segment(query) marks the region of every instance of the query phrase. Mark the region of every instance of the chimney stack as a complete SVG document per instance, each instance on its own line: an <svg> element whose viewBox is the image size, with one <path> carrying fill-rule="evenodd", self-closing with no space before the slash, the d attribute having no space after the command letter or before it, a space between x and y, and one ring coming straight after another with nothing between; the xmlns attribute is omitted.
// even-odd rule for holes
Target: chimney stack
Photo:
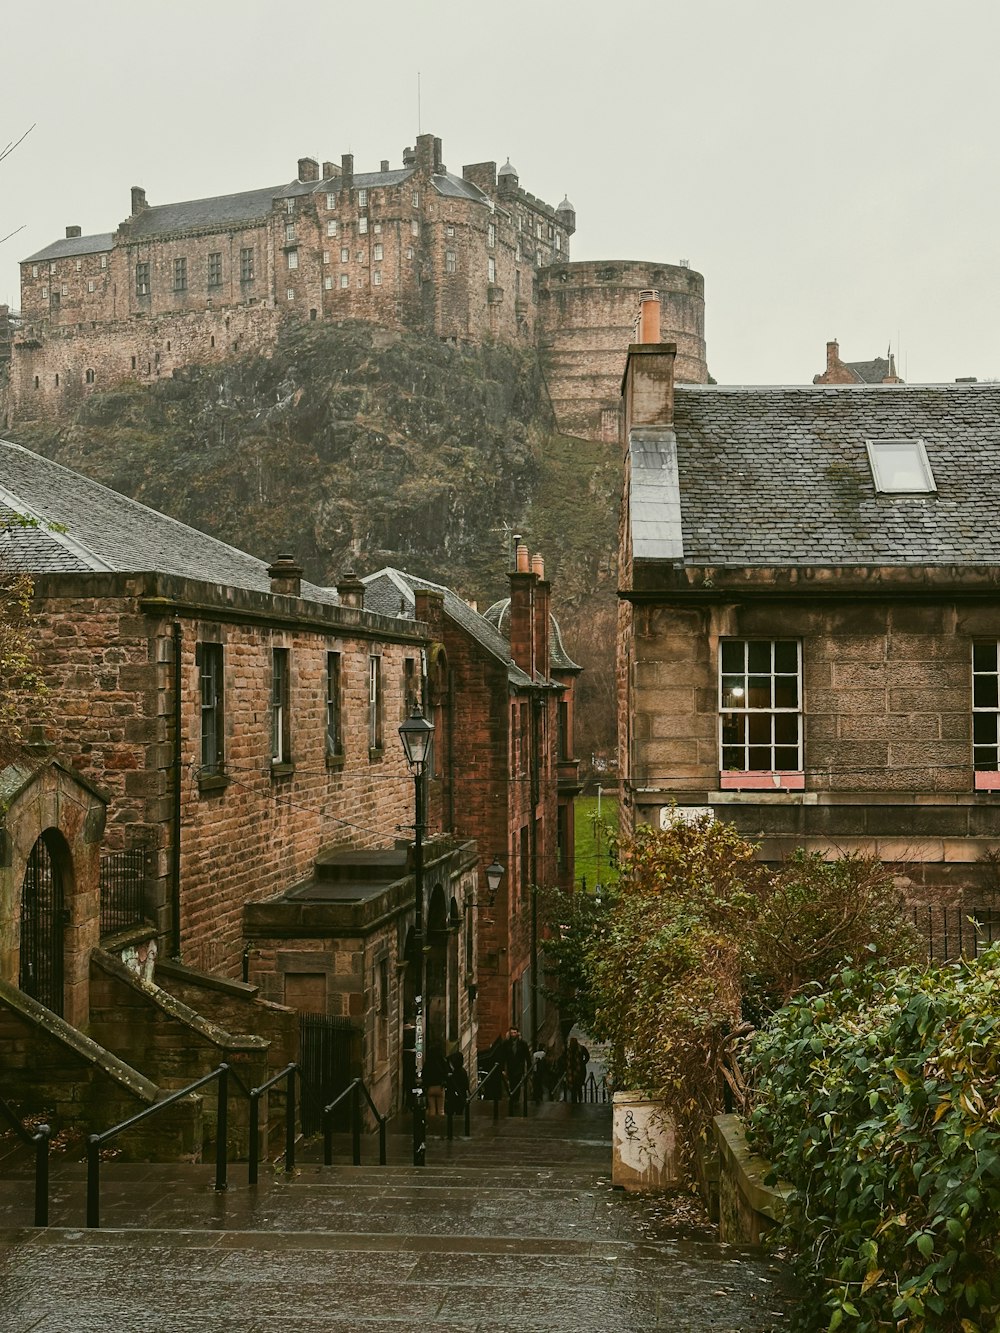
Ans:
<svg viewBox="0 0 1000 1333"><path fill-rule="evenodd" d="M310 157L298 158L298 170L297 179L301 182L313 182L319 180L319 163Z"/></svg>
<svg viewBox="0 0 1000 1333"><path fill-rule="evenodd" d="M532 571L536 577L534 593L534 615L533 620L535 665L539 674L547 678L549 674L549 638L550 584L545 580L544 559L539 553L532 557Z"/></svg>
<svg viewBox="0 0 1000 1333"><path fill-rule="evenodd" d="M361 609L363 605L365 586L352 569L345 572L341 579L336 586L340 604L344 607Z"/></svg>
<svg viewBox="0 0 1000 1333"><path fill-rule="evenodd" d="M68 225L65 230L65 235L67 239L79 238L81 235L81 227L77 225Z"/></svg>
<svg viewBox="0 0 1000 1333"><path fill-rule="evenodd" d="M275 594L296 597L301 597L301 583L303 571L302 567L298 565L290 554L282 554L266 570L271 583L271 592Z"/></svg>
<svg viewBox="0 0 1000 1333"><path fill-rule="evenodd" d="M535 673L535 618L534 597L537 574L532 572L527 544L521 543L517 545L515 570L509 575L510 591L510 609L509 632L511 655L516 665L533 678Z"/></svg>
<svg viewBox="0 0 1000 1333"><path fill-rule="evenodd" d="M343 154L341 166L341 180L345 189L349 190L353 188L354 160L353 154Z"/></svg>
<svg viewBox="0 0 1000 1333"><path fill-rule="evenodd" d="M339 175L339 169L335 167L334 163L330 161L324 161L322 165L322 179L326 180L330 180Z"/></svg>
<svg viewBox="0 0 1000 1333"><path fill-rule="evenodd" d="M835 369L840 364L839 351L839 344L836 339L827 342L826 347L826 365L828 371Z"/></svg>
<svg viewBox="0 0 1000 1333"><path fill-rule="evenodd" d="M148 208L145 189L134 185L131 189L131 216L134 217L143 211Z"/></svg>
<svg viewBox="0 0 1000 1333"><path fill-rule="evenodd" d="M382 159L380 162L380 169L381 173L386 174L389 170L389 159Z"/></svg>

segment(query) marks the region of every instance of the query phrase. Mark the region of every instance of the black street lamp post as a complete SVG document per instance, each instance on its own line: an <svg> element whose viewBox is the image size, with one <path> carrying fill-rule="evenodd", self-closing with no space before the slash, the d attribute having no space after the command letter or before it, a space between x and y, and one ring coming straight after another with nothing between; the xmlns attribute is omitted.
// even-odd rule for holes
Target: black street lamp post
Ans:
<svg viewBox="0 0 1000 1333"><path fill-rule="evenodd" d="M415 789L414 892L415 918L414 932L415 982L413 1122L413 1165L425 1166L426 1136L426 1104L423 1083L423 1059L425 1039L424 992L425 973L423 939L423 882L424 782L434 727L422 714L419 706L415 705L410 715L398 728L407 763L414 776Z"/></svg>

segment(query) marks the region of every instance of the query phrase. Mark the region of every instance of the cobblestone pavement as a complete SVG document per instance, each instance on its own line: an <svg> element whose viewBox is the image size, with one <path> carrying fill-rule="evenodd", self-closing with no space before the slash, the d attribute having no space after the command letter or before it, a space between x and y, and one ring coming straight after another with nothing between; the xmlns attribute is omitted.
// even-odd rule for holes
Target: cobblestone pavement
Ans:
<svg viewBox="0 0 1000 1333"><path fill-rule="evenodd" d="M0 1177L0 1330L6 1333L231 1333L297 1329L301 1333L401 1333L431 1327L497 1333L644 1333L651 1329L683 1333L762 1333L786 1329L789 1300L780 1268L760 1253L722 1246L657 1200L624 1195L609 1188L610 1108L545 1104L527 1119L477 1117L472 1140L428 1140L428 1167L323 1167L307 1160L291 1178L268 1170L255 1190L247 1187L245 1168L234 1167L228 1192L211 1189L211 1168L109 1163L104 1167L101 1231L84 1230L83 1171L78 1163L61 1163L53 1178L52 1228L29 1229L31 1201L27 1175ZM394 1161L406 1161L407 1139L390 1139Z"/></svg>

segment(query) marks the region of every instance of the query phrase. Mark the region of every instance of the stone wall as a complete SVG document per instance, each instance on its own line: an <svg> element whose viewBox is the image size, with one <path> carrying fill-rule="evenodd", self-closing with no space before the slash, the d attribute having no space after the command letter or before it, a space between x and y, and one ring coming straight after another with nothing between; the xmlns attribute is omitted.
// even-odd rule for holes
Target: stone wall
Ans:
<svg viewBox="0 0 1000 1333"><path fill-rule="evenodd" d="M972 759L971 659L973 642L1000 638L1000 611L987 599L869 597L861 601L830 595L734 598L722 591L725 574L708 570L721 590L714 598L633 606L631 636L623 641L623 681L631 708L631 753L627 757L635 795L637 820L656 823L660 808L671 799L711 807L749 837L762 839L762 856L777 862L797 846L826 851L865 850L898 867L901 882L915 901L970 901L994 886L983 859L1000 840L1000 811L991 792L976 790ZM718 664L720 639L798 639L802 645L804 785L803 791L722 791L720 782Z"/></svg>
<svg viewBox="0 0 1000 1333"><path fill-rule="evenodd" d="M660 296L662 341L677 344L675 372L677 380L704 384L708 378L704 332L704 278L687 267L631 261L589 261L555 264L539 274L539 340L550 395L561 432L616 442L619 438L619 416L622 370L639 308L639 291L656 288Z"/></svg>
<svg viewBox="0 0 1000 1333"><path fill-rule="evenodd" d="M764 1184L772 1163L752 1153L747 1144L744 1128L739 1116L729 1114L716 1116L714 1122L719 1164L719 1239L723 1244L742 1245L759 1245L768 1232L781 1220L790 1187L780 1183L776 1186Z"/></svg>

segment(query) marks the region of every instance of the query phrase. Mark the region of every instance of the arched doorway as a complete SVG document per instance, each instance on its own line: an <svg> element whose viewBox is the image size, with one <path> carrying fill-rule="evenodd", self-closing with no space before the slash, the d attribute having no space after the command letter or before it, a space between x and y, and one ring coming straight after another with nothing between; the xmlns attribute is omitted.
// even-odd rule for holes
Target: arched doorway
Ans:
<svg viewBox="0 0 1000 1333"><path fill-rule="evenodd" d="M28 856L21 891L19 989L61 1017L64 1013L65 929L67 924L66 889L61 863L66 863L65 842L55 830L46 830L36 841Z"/></svg>

